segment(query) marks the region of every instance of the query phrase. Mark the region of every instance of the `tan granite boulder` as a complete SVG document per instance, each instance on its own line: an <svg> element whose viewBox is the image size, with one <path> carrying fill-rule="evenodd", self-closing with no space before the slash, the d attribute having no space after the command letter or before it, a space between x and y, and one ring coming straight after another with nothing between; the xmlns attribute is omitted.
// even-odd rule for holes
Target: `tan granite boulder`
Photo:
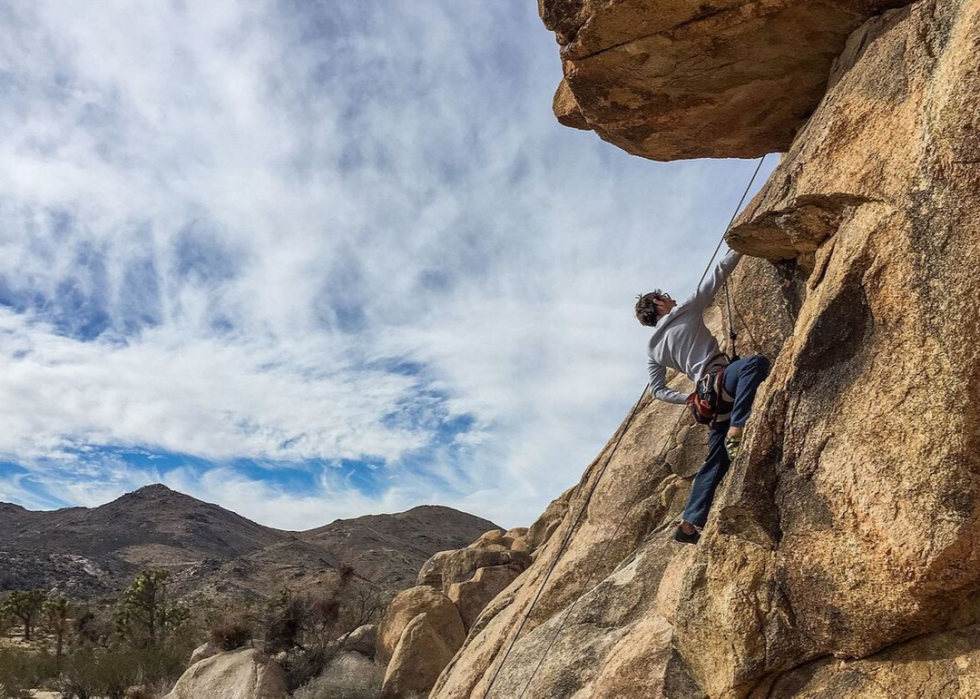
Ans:
<svg viewBox="0 0 980 699"><path fill-rule="evenodd" d="M456 605L467 631L471 628L487 604L510 584L526 569L526 565L520 564L510 564L477 568L475 573L469 580L451 584L447 592L447 597Z"/></svg>
<svg viewBox="0 0 980 699"><path fill-rule="evenodd" d="M533 554L548 541L560 524L568 509L568 499L572 491L570 489L551 502L542 515L533 523L525 537L528 552Z"/></svg>
<svg viewBox="0 0 980 699"><path fill-rule="evenodd" d="M495 529L486 532L465 548L505 549L509 548L507 544L504 540L505 534L504 530L500 529Z"/></svg>
<svg viewBox="0 0 980 699"><path fill-rule="evenodd" d="M441 620L426 613L420 613L409 621L387 666L381 693L382 699L400 699L419 694L427 694L460 645L462 639L445 633Z"/></svg>
<svg viewBox="0 0 980 699"><path fill-rule="evenodd" d="M417 586L401 592L392 601L377 630L376 655L379 661L387 662L393 655L406 627L417 616L425 613L429 624L444 638L446 647L460 646L465 635L465 630L457 608L444 593L427 586Z"/></svg>
<svg viewBox="0 0 980 699"><path fill-rule="evenodd" d="M509 550L521 551L528 552L527 539L529 528L525 527L516 527L505 532L502 540Z"/></svg>
<svg viewBox="0 0 980 699"><path fill-rule="evenodd" d="M417 581L417 586L429 586L438 589L442 589L443 583L443 568L447 559L455 550L439 551L428 559L423 565L418 574Z"/></svg>
<svg viewBox="0 0 980 699"><path fill-rule="evenodd" d="M340 652L354 652L371 659L375 656L378 630L378 625L374 624L367 624L358 627L352 631L340 637L337 641Z"/></svg>
<svg viewBox="0 0 980 699"><path fill-rule="evenodd" d="M804 665L760 686L752 695L752 699L763 699L769 697L793 697L797 699L892 699L901 697L932 698L967 698L980 696L980 627L973 625L962 629L934 634L893 647L862 660L844 661L828 658Z"/></svg>
<svg viewBox="0 0 980 699"><path fill-rule="evenodd" d="M497 544L489 547L460 549L448 556L443 566L442 576L443 584L443 590L447 592L453 584L464 582L471 579L479 568L495 566L510 566L522 570L531 564L531 556L521 551L510 551Z"/></svg>
<svg viewBox="0 0 980 699"><path fill-rule="evenodd" d="M204 659L190 666L179 679L166 699L200 699L204 697L211 699L285 699L289 695L284 674L279 665L255 648L243 648L219 654Z"/></svg>
<svg viewBox="0 0 980 699"><path fill-rule="evenodd" d="M592 128L582 112L568 83L564 78L560 83L553 100L553 111L559 122L565 126L582 130L591 130Z"/></svg>
<svg viewBox="0 0 980 699"><path fill-rule="evenodd" d="M221 650L217 645L210 641L209 641L195 648L192 652L189 660L188 665L192 665L200 661L213 656L221 652Z"/></svg>
<svg viewBox="0 0 980 699"><path fill-rule="evenodd" d="M745 692L766 675L818 657L859 658L911 637L938 631L980 585L980 482L977 478L980 437L973 408L980 385L980 307L959 290L980 289L980 50L980 1L937 0L886 13L854 33L836 66L828 94L731 236L733 246L775 258L793 257L808 274L794 329L758 402L759 418L740 467L717 505L683 594L674 642L695 677L710 695Z"/></svg>

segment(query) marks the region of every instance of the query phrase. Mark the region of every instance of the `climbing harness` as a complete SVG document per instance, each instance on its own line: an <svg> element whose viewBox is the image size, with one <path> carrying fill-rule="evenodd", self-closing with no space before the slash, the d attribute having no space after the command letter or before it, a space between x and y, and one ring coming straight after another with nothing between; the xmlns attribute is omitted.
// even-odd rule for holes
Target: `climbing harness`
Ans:
<svg viewBox="0 0 980 699"><path fill-rule="evenodd" d="M726 366L719 366L705 372L696 384L695 391L688 396L686 404L695 424L710 425L716 422L723 422L729 419L735 398L725 390L725 374Z"/></svg>
<svg viewBox="0 0 980 699"><path fill-rule="evenodd" d="M649 384L647 384L625 421L610 452L585 496L583 503L572 524L568 529L543 580L516 631L511 638L501 661L497 665L481 699L488 698L501 671L522 632L554 571L564 554L573 534L578 528L596 490L647 394ZM559 625L523 687L518 699L523 699L534 678L551 650L578 602L587 592L583 593L570 604ZM760 158L755 170L698 283L697 288L703 283L728 232L735 220L765 160L765 155ZM735 344L736 337L727 280L725 289L728 312L728 326L731 343L731 356L737 358ZM681 412L673 428L669 431L655 463L660 463L665 457L671 442L670 436L675 432L686 413ZM639 497L624 513L614 531L612 541L616 540L622 527L637 505L644 499ZM590 592L592 580L607 556L601 555L586 579L585 589ZM721 375L720 391L724 390L723 379Z"/></svg>

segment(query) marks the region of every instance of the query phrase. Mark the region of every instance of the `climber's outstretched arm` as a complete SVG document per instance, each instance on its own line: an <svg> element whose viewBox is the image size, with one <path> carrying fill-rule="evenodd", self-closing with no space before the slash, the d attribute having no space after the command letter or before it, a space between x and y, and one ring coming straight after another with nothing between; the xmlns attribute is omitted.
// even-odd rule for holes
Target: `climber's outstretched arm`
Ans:
<svg viewBox="0 0 980 699"><path fill-rule="evenodd" d="M708 305L729 276L733 272L741 257L740 253L730 250L727 255L720 261L694 294L680 305L686 307L702 310Z"/></svg>
<svg viewBox="0 0 980 699"><path fill-rule="evenodd" d="M687 396L680 392L668 388L666 380L666 368L650 359L649 363L650 385L650 390L652 397L669 403L682 404L686 402Z"/></svg>

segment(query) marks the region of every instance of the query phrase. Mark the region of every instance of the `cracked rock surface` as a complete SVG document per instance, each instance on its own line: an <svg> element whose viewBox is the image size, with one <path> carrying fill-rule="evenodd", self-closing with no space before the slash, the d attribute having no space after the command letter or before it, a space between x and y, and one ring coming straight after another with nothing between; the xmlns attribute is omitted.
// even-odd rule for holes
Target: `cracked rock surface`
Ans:
<svg viewBox="0 0 980 699"><path fill-rule="evenodd" d="M773 373L760 390L743 454L723 484L699 546L687 548L671 541L672 524L682 509L705 435L685 425L682 407L644 401L611 460L615 436L548 518L549 539L536 550L530 567L488 604L434 687L432 698L482 697L494 681L490 697L588 697L815 697L978 696L980 686L980 247L980 0L926 0L892 9L895 3L714 2L715 14L696 17L697 3L632 0L541 0L542 14L561 42L569 88L588 122L607 139L645 156L742 155L783 147L787 155L732 230L729 243L749 255L732 281L742 353L761 352L774 360ZM730 32L740 32L741 52L771 67L769 50L796 41L805 55L811 42L821 43L823 75L803 56L775 81L814 89L799 121L726 122L716 97L753 89L752 63L736 63L743 87L705 91L705 100L674 120L678 101L653 99L677 70L680 36L689 36L688 55L705 54L703 81L722 80L736 68L712 66L713 35L725 51ZM590 91L614 93L625 79L648 91L628 110L602 115L615 101L593 102ZM721 335L722 307L708 312L708 325ZM642 49L647 55L628 71L621 57ZM731 12L750 12L743 25L723 24ZM631 120L636 128L622 144L615 129ZM721 146L711 133L721 123L729 123ZM678 141L674 151L661 150L665 132ZM711 152L684 150L696 140Z"/></svg>

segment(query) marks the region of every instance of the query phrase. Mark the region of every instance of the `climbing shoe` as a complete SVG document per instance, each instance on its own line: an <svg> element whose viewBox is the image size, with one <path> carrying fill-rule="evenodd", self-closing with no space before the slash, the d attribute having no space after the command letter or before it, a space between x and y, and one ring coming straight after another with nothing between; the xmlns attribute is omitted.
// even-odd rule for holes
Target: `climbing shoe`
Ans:
<svg viewBox="0 0 980 699"><path fill-rule="evenodd" d="M701 535L699 531L695 527L694 531L688 534L684 532L679 524L674 535L674 540L681 543L688 544L697 544Z"/></svg>
<svg viewBox="0 0 980 699"><path fill-rule="evenodd" d="M740 451L742 443L742 436L740 435L736 437L726 437L724 444L727 453L731 461L735 461Z"/></svg>

